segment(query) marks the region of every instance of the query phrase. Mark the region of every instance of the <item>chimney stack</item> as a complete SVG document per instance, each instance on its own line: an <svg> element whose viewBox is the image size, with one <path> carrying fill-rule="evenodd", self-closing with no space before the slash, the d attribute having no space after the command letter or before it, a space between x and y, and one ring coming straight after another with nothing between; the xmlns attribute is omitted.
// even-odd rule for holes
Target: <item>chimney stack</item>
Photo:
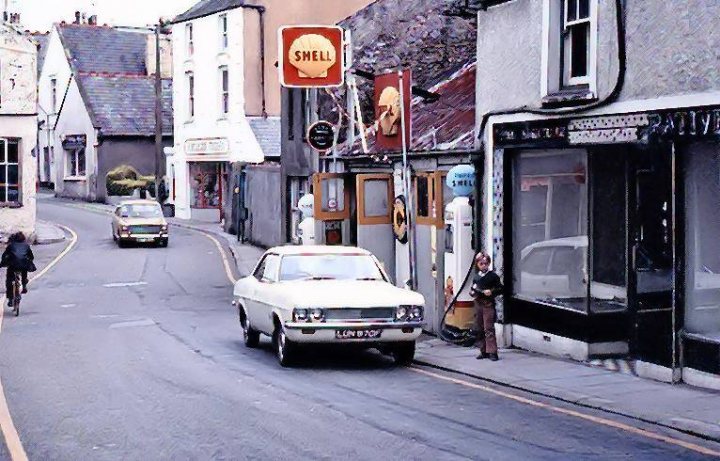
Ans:
<svg viewBox="0 0 720 461"><path fill-rule="evenodd" d="M75 21L72 23L77 25L81 24L81 15L80 11L76 11L75 14Z"/></svg>
<svg viewBox="0 0 720 461"><path fill-rule="evenodd" d="M88 17L88 24L94 26L98 25L97 20L97 15L92 15Z"/></svg>

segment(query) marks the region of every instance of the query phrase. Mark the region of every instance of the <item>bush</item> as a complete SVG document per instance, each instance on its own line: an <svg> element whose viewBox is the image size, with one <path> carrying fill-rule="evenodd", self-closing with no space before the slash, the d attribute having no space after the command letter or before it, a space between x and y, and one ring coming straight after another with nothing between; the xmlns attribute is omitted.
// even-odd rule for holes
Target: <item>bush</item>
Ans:
<svg viewBox="0 0 720 461"><path fill-rule="evenodd" d="M145 190L154 195L155 179L153 175L143 176L134 168L128 165L121 165L108 172L106 179L106 185L107 195L112 196L131 196L135 189Z"/></svg>

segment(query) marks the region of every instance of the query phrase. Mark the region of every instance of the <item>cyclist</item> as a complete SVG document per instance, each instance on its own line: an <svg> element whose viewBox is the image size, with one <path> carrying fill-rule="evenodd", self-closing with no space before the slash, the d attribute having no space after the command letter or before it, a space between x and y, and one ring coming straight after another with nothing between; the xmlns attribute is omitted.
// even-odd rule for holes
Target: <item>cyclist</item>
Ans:
<svg viewBox="0 0 720 461"><path fill-rule="evenodd" d="M22 285L23 283L22 293L27 293L28 278L27 273L35 271L34 256L30 247L26 241L25 235L21 232L16 232L10 236L7 247L2 255L0 262L0 268L7 267L6 282L6 294L8 301L8 306L13 308L12 289L15 273L20 273L22 278Z"/></svg>

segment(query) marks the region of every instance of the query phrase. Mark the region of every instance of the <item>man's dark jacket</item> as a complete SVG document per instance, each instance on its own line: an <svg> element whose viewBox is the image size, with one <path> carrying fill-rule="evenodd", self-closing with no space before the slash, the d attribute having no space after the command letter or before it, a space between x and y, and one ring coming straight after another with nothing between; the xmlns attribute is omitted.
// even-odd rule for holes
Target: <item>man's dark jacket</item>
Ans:
<svg viewBox="0 0 720 461"><path fill-rule="evenodd" d="M0 267L6 267L14 271L27 271L32 272L36 270L36 267L34 263L34 256L30 247L26 242L14 242L9 244L2 256L0 263Z"/></svg>

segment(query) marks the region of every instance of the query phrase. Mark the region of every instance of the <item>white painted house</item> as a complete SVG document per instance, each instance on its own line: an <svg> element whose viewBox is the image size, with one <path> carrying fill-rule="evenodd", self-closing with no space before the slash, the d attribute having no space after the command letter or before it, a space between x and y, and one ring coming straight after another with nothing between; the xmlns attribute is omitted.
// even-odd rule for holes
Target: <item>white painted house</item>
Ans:
<svg viewBox="0 0 720 461"><path fill-rule="evenodd" d="M37 44L10 24L0 22L0 239L6 239L10 233L21 231L30 236L35 232L36 206L36 162L32 151L36 147L37 87Z"/></svg>
<svg viewBox="0 0 720 461"><path fill-rule="evenodd" d="M244 48L246 44L244 2L204 0L173 20L172 32L174 65L174 84L173 103L175 123L175 142L173 153L167 160L167 173L171 186L170 201L174 203L177 218L196 219L218 222L222 219L222 193L232 162L261 163L264 159L263 149L254 129L260 132L268 125L276 126L279 135L279 118L248 117L245 107L245 88Z"/></svg>

